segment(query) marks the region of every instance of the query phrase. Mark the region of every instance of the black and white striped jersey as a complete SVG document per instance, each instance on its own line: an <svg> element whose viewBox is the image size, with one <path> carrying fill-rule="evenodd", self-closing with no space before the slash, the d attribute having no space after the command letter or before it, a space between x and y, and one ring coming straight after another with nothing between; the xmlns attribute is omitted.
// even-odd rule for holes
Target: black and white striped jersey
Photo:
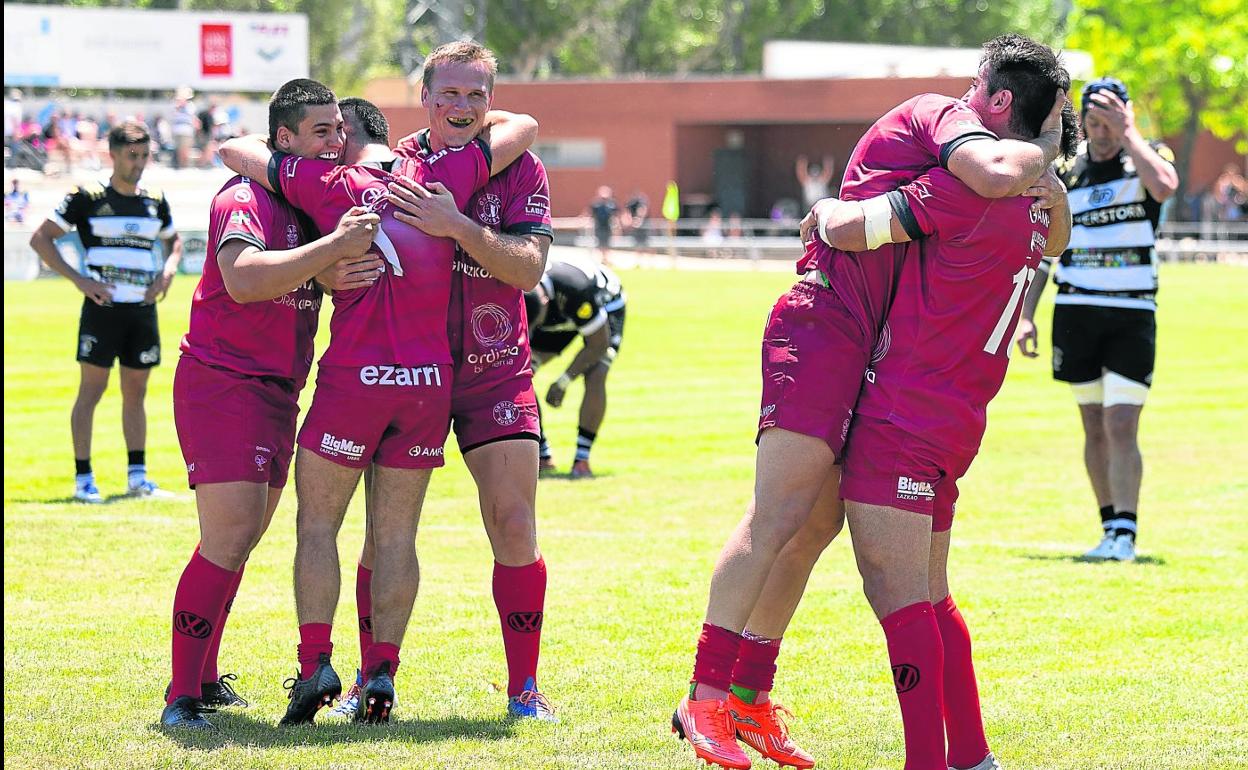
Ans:
<svg viewBox="0 0 1248 770"><path fill-rule="evenodd" d="M1069 190L1068 198L1073 220L1070 243L1060 260L1055 276L1058 293L1055 303L1155 310L1155 296L1158 288L1155 237L1162 205L1150 195L1140 179L1130 156L1124 150L1108 161L1092 161L1084 144L1073 159L1059 164L1058 174ZM1153 148L1167 161L1173 162L1174 155L1164 144L1152 143Z"/></svg>
<svg viewBox="0 0 1248 770"><path fill-rule="evenodd" d="M113 303L137 303L143 300L147 289L163 268L162 250L155 248L159 239L171 237L175 232L168 203L162 193L140 187L134 196L120 194L109 184L97 182L82 185L68 194L49 219L66 231L77 229L84 251L85 273L95 279L113 285Z"/></svg>

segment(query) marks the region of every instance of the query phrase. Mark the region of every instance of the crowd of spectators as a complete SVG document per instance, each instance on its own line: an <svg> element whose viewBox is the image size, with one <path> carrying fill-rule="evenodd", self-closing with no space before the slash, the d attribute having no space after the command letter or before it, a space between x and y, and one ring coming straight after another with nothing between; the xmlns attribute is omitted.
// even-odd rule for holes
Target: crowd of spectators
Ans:
<svg viewBox="0 0 1248 770"><path fill-rule="evenodd" d="M49 173L68 172L75 168L97 169L108 163L107 133L119 120L133 118L147 125L152 139L153 161L179 168L220 166L216 151L222 142L243 133L237 108L226 107L214 96L197 105L191 88L180 87L167 111L142 112L119 116L115 110L105 108L100 115L65 105L53 98L37 110L26 106L20 89L10 89L4 99L5 166L31 168Z"/></svg>

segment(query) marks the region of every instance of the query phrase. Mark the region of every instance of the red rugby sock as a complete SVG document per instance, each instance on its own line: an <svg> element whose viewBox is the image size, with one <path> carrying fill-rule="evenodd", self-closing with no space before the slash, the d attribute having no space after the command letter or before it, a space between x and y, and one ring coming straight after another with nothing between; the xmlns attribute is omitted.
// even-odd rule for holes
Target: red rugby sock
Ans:
<svg viewBox="0 0 1248 770"><path fill-rule="evenodd" d="M704 622L697 646L694 671L690 682L695 683L695 692L698 684L726 692L731 685L733 668L736 662L742 638L740 634L709 623Z"/></svg>
<svg viewBox="0 0 1248 770"><path fill-rule="evenodd" d="M747 631L743 634L739 645L737 658L732 670L731 680L733 692L748 703L765 702L769 699L768 694L773 688L776 669L776 662L780 649L781 639L771 639L751 634Z"/></svg>
<svg viewBox="0 0 1248 770"><path fill-rule="evenodd" d="M243 576L246 564L244 563L235 575L234 579L228 590L227 599L212 635L210 645L205 659L201 677L202 683L212 683L217 681L219 677L218 664L218 656L223 632Z"/></svg>
<svg viewBox="0 0 1248 770"><path fill-rule="evenodd" d="M332 624L320 623L310 623L300 625L299 630L301 641L297 648L298 659L300 666L300 679L308 679L317 669L319 654L332 654L333 646L331 639L332 631Z"/></svg>
<svg viewBox="0 0 1248 770"><path fill-rule="evenodd" d="M903 721L906 755L904 770L947 770L944 734L942 679L943 653L939 628L930 602L919 602L898 610L881 620L885 635Z"/></svg>
<svg viewBox="0 0 1248 770"><path fill-rule="evenodd" d="M356 586L355 590L356 594L360 649L361 655L361 671L363 671L363 658L368 648L373 643L371 607L371 587L372 571L359 564L357 568Z"/></svg>
<svg viewBox="0 0 1248 770"><path fill-rule="evenodd" d="M948 765L957 768L970 768L981 762L989 752L983 726L980 703L973 663L971 638L964 620L950 595L933 606L944 649L943 681L945 722L948 741Z"/></svg>
<svg viewBox="0 0 1248 770"><path fill-rule="evenodd" d="M389 673L393 677L399 665L399 658L400 646L390 643L373 643L369 647L364 656L362 672L366 682L370 676L384 662L388 662L390 666Z"/></svg>
<svg viewBox="0 0 1248 770"><path fill-rule="evenodd" d="M540 558L536 561L525 566L511 567L495 562L492 583L493 595L500 620L508 672L508 696L515 696L521 693L528 678L536 679L540 650L541 631L544 617L544 602L547 578L544 560Z"/></svg>
<svg viewBox="0 0 1248 770"><path fill-rule="evenodd" d="M172 616L172 662L173 676L167 703L183 695L201 698L201 676L214 632L237 574L215 564L203 557L197 548L182 574L175 593Z"/></svg>

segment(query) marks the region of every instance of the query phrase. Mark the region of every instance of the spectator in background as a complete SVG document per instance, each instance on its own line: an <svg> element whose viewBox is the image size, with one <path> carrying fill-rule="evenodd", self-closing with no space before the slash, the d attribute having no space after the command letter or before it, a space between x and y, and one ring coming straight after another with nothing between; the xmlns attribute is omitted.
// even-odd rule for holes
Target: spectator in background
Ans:
<svg viewBox="0 0 1248 770"><path fill-rule="evenodd" d="M712 207L708 213L707 221L702 233L702 238L705 243L712 245L718 245L723 243L724 239L723 219L721 211L718 207Z"/></svg>
<svg viewBox="0 0 1248 770"><path fill-rule="evenodd" d="M626 225L632 237L638 253L653 253L648 244L649 226L648 222L649 214L649 203L648 198L641 190L636 190L625 205Z"/></svg>
<svg viewBox="0 0 1248 770"><path fill-rule="evenodd" d="M744 237L743 222L741 214L734 211L729 216L727 222L727 237L730 239L739 239Z"/></svg>
<svg viewBox="0 0 1248 770"><path fill-rule="evenodd" d="M608 185L598 187L597 196L589 205L589 213L593 220L597 258L603 265L609 264L609 248L612 234L619 229L619 207L613 197L613 191Z"/></svg>
<svg viewBox="0 0 1248 770"><path fill-rule="evenodd" d="M4 100L4 135L5 145L11 153L11 157L16 155L15 144L21 137L20 133L22 122L22 92L18 89L10 89Z"/></svg>
<svg viewBox="0 0 1248 770"><path fill-rule="evenodd" d="M19 180L13 178L11 191L6 194L4 200L5 222L24 223L26 211L29 207L29 194L20 188Z"/></svg>
<svg viewBox="0 0 1248 770"><path fill-rule="evenodd" d="M824 155L822 163L810 162L806 155L799 155L796 162L796 177L801 187L804 206L804 210L810 210L817 201L830 196L831 192L830 184L833 176L834 168L834 159L829 155Z"/></svg>
<svg viewBox="0 0 1248 770"><path fill-rule="evenodd" d="M172 115L170 122L173 141L173 166L179 169L189 167L191 151L199 125L199 121L192 101L193 91L189 86L181 86L176 89Z"/></svg>
<svg viewBox="0 0 1248 770"><path fill-rule="evenodd" d="M96 170L101 168L99 156L99 146L100 136L98 124L88 116L78 117L76 124L77 151L79 160L87 169Z"/></svg>
<svg viewBox="0 0 1248 770"><path fill-rule="evenodd" d="M171 124L163 115L157 115L152 124L152 133L157 146L159 159L172 164L176 151L176 145Z"/></svg>
<svg viewBox="0 0 1248 770"><path fill-rule="evenodd" d="M1248 204L1248 181L1233 163L1229 163L1212 185L1211 192L1215 206L1213 214L1216 221L1229 222L1244 220L1246 213L1245 208Z"/></svg>

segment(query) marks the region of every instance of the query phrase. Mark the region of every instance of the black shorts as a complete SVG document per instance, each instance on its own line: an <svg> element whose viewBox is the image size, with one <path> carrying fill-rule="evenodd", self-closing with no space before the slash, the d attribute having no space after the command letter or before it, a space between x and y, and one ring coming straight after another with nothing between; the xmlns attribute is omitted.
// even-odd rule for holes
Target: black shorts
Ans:
<svg viewBox="0 0 1248 770"><path fill-rule="evenodd" d="M533 335L531 341L531 348L533 352L545 354L551 357L559 355L572 341L581 335L577 330L553 331L545 331L538 329ZM609 336L609 359L613 359L618 353L622 344L622 339L625 317L625 307L609 312L607 320Z"/></svg>
<svg viewBox="0 0 1248 770"><path fill-rule="evenodd" d="M1058 304L1054 309L1052 345L1054 379L1075 384L1099 380L1107 370L1144 385L1151 385L1156 351L1156 335L1155 314L1153 310Z"/></svg>
<svg viewBox="0 0 1248 770"><path fill-rule="evenodd" d="M101 306L86 298L80 316L77 361L111 369L115 358L126 368L147 369L160 364L160 342L156 306L134 303Z"/></svg>

